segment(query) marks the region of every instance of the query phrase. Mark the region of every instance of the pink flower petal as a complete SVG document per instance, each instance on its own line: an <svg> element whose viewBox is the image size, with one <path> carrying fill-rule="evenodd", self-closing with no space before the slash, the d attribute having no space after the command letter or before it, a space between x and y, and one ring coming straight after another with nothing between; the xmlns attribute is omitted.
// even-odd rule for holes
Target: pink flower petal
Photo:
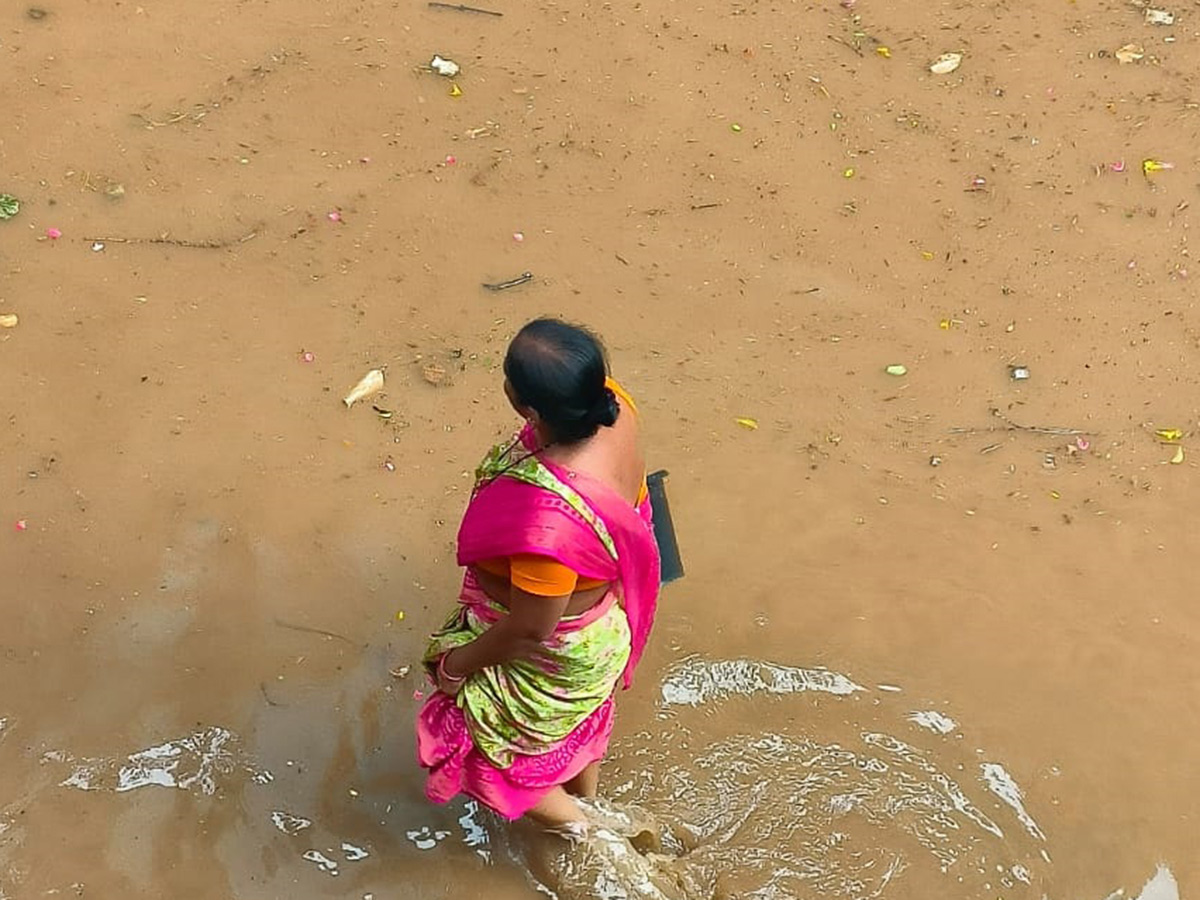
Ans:
<svg viewBox="0 0 1200 900"><path fill-rule="evenodd" d="M338 211L335 210L328 213L327 216L328 219L333 222L342 222L342 214Z"/></svg>
<svg viewBox="0 0 1200 900"><path fill-rule="evenodd" d="M28 526L27 525L27 521L23 519L15 521L15 529L18 531L26 531Z"/></svg>
<svg viewBox="0 0 1200 900"><path fill-rule="evenodd" d="M60 229L51 227L46 229L46 236L51 239L55 240L61 237L63 233Z"/></svg>

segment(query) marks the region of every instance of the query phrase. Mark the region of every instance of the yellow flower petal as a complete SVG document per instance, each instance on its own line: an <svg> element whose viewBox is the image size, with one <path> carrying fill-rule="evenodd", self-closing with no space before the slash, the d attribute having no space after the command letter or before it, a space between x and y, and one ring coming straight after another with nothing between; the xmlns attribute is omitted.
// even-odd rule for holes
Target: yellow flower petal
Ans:
<svg viewBox="0 0 1200 900"><path fill-rule="evenodd" d="M1175 428L1173 429L1160 429L1155 432L1156 436L1167 442L1175 442L1181 439L1183 435L1183 430Z"/></svg>
<svg viewBox="0 0 1200 900"><path fill-rule="evenodd" d="M737 424L749 430L757 430L759 426L756 419L747 417L740 417L735 420Z"/></svg>
<svg viewBox="0 0 1200 900"><path fill-rule="evenodd" d="M1169 463L1177 465L1183 463L1185 458L1185 452L1183 446L1179 446Z"/></svg>

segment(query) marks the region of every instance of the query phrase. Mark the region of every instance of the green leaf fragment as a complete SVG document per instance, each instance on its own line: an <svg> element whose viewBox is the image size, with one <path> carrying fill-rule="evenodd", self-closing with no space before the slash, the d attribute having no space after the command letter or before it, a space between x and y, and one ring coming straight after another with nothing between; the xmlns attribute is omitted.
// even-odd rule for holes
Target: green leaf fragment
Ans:
<svg viewBox="0 0 1200 900"><path fill-rule="evenodd" d="M0 220L6 220L16 216L20 209L20 201L11 195L7 194L0 194Z"/></svg>

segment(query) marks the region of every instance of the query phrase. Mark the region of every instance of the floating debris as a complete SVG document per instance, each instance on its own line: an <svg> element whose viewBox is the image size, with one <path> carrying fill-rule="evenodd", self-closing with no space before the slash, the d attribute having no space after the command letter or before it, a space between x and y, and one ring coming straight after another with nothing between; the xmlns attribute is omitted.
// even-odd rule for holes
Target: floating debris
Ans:
<svg viewBox="0 0 1200 900"><path fill-rule="evenodd" d="M1175 20L1174 14L1166 10L1151 8L1145 9L1145 18L1146 24L1160 26L1169 26L1174 24Z"/></svg>
<svg viewBox="0 0 1200 900"><path fill-rule="evenodd" d="M20 200L10 194L0 193L0 221L9 219L15 216L19 213L21 206Z"/></svg>
<svg viewBox="0 0 1200 900"><path fill-rule="evenodd" d="M349 409L354 403L367 397L381 390L384 385L384 373L379 369L371 369L342 400Z"/></svg>
<svg viewBox="0 0 1200 900"><path fill-rule="evenodd" d="M1024 366L1010 366L1010 377L1015 381L1028 380L1031 374L1029 369Z"/></svg>
<svg viewBox="0 0 1200 900"><path fill-rule="evenodd" d="M963 54L959 52L949 52L941 55L930 65L929 69L932 74L943 75L952 73L959 68L963 60Z"/></svg>
<svg viewBox="0 0 1200 900"><path fill-rule="evenodd" d="M908 370L907 370L906 366L899 364L894 364L886 367L885 371L887 374L898 377L906 375Z"/></svg>
<svg viewBox="0 0 1200 900"><path fill-rule="evenodd" d="M1129 43L1117 49L1114 54L1119 63L1125 65L1140 61L1144 58L1145 54L1143 46L1135 43Z"/></svg>
<svg viewBox="0 0 1200 900"><path fill-rule="evenodd" d="M443 58L439 55L435 55L432 59L429 65L432 70L438 74L445 77L455 77L461 72L461 68L459 64L449 59Z"/></svg>
<svg viewBox="0 0 1200 900"><path fill-rule="evenodd" d="M424 380L429 384L436 386L440 386L446 383L448 371L442 366L433 362L429 362L422 366L421 374Z"/></svg>

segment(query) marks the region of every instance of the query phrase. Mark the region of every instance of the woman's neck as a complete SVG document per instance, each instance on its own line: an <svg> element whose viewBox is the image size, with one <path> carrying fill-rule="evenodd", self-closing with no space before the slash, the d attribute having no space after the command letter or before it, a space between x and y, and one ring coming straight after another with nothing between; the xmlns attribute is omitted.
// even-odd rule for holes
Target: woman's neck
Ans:
<svg viewBox="0 0 1200 900"><path fill-rule="evenodd" d="M541 422L532 422L531 424L536 442L536 447L539 451L555 444L553 436L548 428Z"/></svg>

